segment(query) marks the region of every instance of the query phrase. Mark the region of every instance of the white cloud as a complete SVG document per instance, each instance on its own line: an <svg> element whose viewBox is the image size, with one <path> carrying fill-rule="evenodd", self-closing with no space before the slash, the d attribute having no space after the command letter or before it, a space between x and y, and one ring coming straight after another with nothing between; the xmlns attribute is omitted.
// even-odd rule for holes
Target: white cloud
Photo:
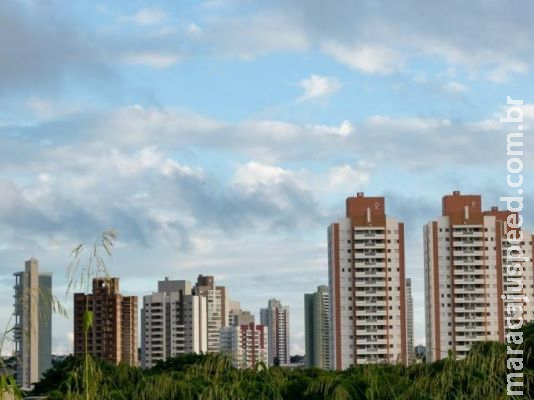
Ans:
<svg viewBox="0 0 534 400"><path fill-rule="evenodd" d="M520 61L512 61L508 60L495 67L488 75L488 79L495 82L500 83L505 82L510 74L524 74L528 72L528 66L526 62Z"/></svg>
<svg viewBox="0 0 534 400"><path fill-rule="evenodd" d="M403 60L400 54L396 51L386 47L381 46L361 45L352 46L331 41L323 43L321 47L322 51L352 69L358 70L365 73L374 74L390 74L400 69L403 65Z"/></svg>
<svg viewBox="0 0 534 400"><path fill-rule="evenodd" d="M467 88L462 84L458 82L454 81L450 81L443 85L443 89L448 92L456 94L462 93L466 92Z"/></svg>
<svg viewBox="0 0 534 400"><path fill-rule="evenodd" d="M331 168L328 174L329 177L328 184L331 188L345 187L359 188L363 185L368 183L370 179L370 173L363 163L358 168L354 168L348 164L344 164Z"/></svg>
<svg viewBox="0 0 534 400"><path fill-rule="evenodd" d="M131 22L140 25L153 25L158 24L163 22L167 19L168 15L167 13L157 8L151 7L141 9L133 15L129 16L124 16L120 17L121 21Z"/></svg>
<svg viewBox="0 0 534 400"><path fill-rule="evenodd" d="M299 82L299 86L305 91L297 101L304 101L320 99L330 96L339 90L342 87L337 78L333 77L316 75L317 74L313 74L308 78L304 79Z"/></svg>
<svg viewBox="0 0 534 400"><path fill-rule="evenodd" d="M271 53L284 52L300 52L308 49L310 44L307 35L299 27L294 25L292 19L283 14L269 14L261 13L250 17L240 18L234 17L218 18L209 26L203 28L203 37L210 46L211 51L217 55L225 57L234 57L249 60Z"/></svg>
<svg viewBox="0 0 534 400"><path fill-rule="evenodd" d="M202 178L202 173L199 169L194 169L189 166L180 164L170 158L166 157L164 153L160 151L154 146L144 148L130 156L117 149L111 149L110 153L108 156L109 162L109 166L117 171L119 175L128 176L137 175L146 170L154 170L165 176L171 176L175 173L184 176L189 176L198 178Z"/></svg>
<svg viewBox="0 0 534 400"><path fill-rule="evenodd" d="M165 68L170 67L182 61L183 57L181 54L173 53L157 52L153 52L147 51L145 52L134 52L126 53L122 58L126 63L142 65L157 68Z"/></svg>
<svg viewBox="0 0 534 400"><path fill-rule="evenodd" d="M415 75L414 74L413 80L415 83L422 84L426 84L428 81L428 79L425 73L419 73Z"/></svg>
<svg viewBox="0 0 534 400"><path fill-rule="evenodd" d="M239 166L235 174L234 183L245 190L250 191L255 189L259 186L271 185L275 185L280 183L292 176L290 172L281 168L262 164L253 161L243 165Z"/></svg>
<svg viewBox="0 0 534 400"><path fill-rule="evenodd" d="M422 118L413 117L409 118L395 118L383 115L376 115L369 118L367 122L369 126L386 128L399 131L399 132L406 131L425 131L429 132L442 127L447 127L451 125L450 120L446 119Z"/></svg>
<svg viewBox="0 0 534 400"><path fill-rule="evenodd" d="M346 137L355 132L355 128L348 120L344 120L339 127L323 125L312 125L307 127L315 133L322 135L331 135L343 137Z"/></svg>
<svg viewBox="0 0 534 400"><path fill-rule="evenodd" d="M46 99L38 97L30 97L27 102L27 106L31 112L41 119L46 120L60 119L61 118L75 113L81 111L81 107L73 104L62 104Z"/></svg>
<svg viewBox="0 0 534 400"><path fill-rule="evenodd" d="M187 30L188 34L195 36L197 36L201 34L202 33L202 29L196 24L192 22L187 26Z"/></svg>

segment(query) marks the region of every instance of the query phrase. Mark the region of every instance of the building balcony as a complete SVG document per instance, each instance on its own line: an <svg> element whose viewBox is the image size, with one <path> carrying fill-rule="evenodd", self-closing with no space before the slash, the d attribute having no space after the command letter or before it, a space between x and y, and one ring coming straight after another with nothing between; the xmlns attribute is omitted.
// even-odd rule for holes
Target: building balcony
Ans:
<svg viewBox="0 0 534 400"><path fill-rule="evenodd" d="M453 250L453 257L481 257L485 254L482 250L478 249L469 249L455 250L457 249Z"/></svg>
<svg viewBox="0 0 534 400"><path fill-rule="evenodd" d="M483 285L485 284L484 279L479 277L475 278L473 277L465 276L461 278L455 278L454 280L454 284L457 285Z"/></svg>
<svg viewBox="0 0 534 400"><path fill-rule="evenodd" d="M456 276L471 275L483 276L485 273L485 269L481 266L468 265L462 266L458 266L456 263L454 270L454 275Z"/></svg>
<svg viewBox="0 0 534 400"><path fill-rule="evenodd" d="M485 312L485 309L483 304L479 305L468 302L464 304L462 305L464 306L456 306L455 308L455 312L458 313L466 313L481 312Z"/></svg>
<svg viewBox="0 0 534 400"><path fill-rule="evenodd" d="M371 326L367 326L369 327L361 328L359 326L357 330L356 328L356 336L360 337L361 336L366 336L373 335L378 336L387 334L387 330L385 327Z"/></svg>
<svg viewBox="0 0 534 400"><path fill-rule="evenodd" d="M473 324L469 324L463 325L457 324L455 327L455 332L476 332L478 336L479 335L483 335L485 331L485 329L484 325L480 324L480 325Z"/></svg>
<svg viewBox="0 0 534 400"><path fill-rule="evenodd" d="M455 228L457 229L453 229L453 238L462 237L482 238L483 236L483 232L481 228Z"/></svg>
<svg viewBox="0 0 534 400"><path fill-rule="evenodd" d="M378 269L368 269L370 270L366 270L363 272L359 272L359 271L355 273L355 277L358 278L374 277L381 278L385 278L386 276L386 272Z"/></svg>
<svg viewBox="0 0 534 400"><path fill-rule="evenodd" d="M477 240L474 238L464 238L460 239L454 238L453 242L453 246L455 247L460 246L471 247L475 246L477 247L481 247L484 245L482 240Z"/></svg>
<svg viewBox="0 0 534 400"><path fill-rule="evenodd" d="M484 262L485 261L480 258L470 257L462 257L464 256L453 259L452 263L456 266L471 266L480 267L484 266Z"/></svg>
<svg viewBox="0 0 534 400"><path fill-rule="evenodd" d="M384 280L380 280L378 276L377 279L371 280L364 280L360 279L355 281L354 286L358 288L382 288L386 285Z"/></svg>
<svg viewBox="0 0 534 400"><path fill-rule="evenodd" d="M377 240L385 240L385 235L382 230L378 231L368 230L370 231L355 231L354 234L354 240L366 240L371 238Z"/></svg>
<svg viewBox="0 0 534 400"><path fill-rule="evenodd" d="M484 294L485 292L485 288L483 287L470 287L466 285L461 285L463 286L455 286L454 291L455 294Z"/></svg>
<svg viewBox="0 0 534 400"><path fill-rule="evenodd" d="M459 316L459 315L455 317L455 322L458 323L462 323L479 322L484 323L485 319L484 316L480 315L467 315Z"/></svg>

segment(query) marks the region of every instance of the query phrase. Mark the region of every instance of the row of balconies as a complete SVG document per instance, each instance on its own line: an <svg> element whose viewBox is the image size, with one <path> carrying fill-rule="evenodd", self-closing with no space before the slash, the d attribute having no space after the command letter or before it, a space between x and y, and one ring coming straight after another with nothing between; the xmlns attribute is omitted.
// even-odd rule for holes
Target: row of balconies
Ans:
<svg viewBox="0 0 534 400"><path fill-rule="evenodd" d="M483 233L482 228L453 228L452 233L454 238L455 237L482 237Z"/></svg>
<svg viewBox="0 0 534 400"><path fill-rule="evenodd" d="M364 231L366 232L359 231L355 231L353 236L354 240L363 240L371 238L377 240L383 240L385 239L385 235L383 231L381 230L379 231Z"/></svg>
<svg viewBox="0 0 534 400"><path fill-rule="evenodd" d="M386 335L387 333L387 327L381 326L383 327L379 328L376 326L368 326L364 328L366 329L356 329L356 334L357 336L376 335Z"/></svg>
<svg viewBox="0 0 534 400"><path fill-rule="evenodd" d="M478 267L474 266L465 266L461 267L455 266L454 271L454 275L456 276L471 275L481 276L479 275L485 275L486 269L481 266Z"/></svg>
<svg viewBox="0 0 534 400"><path fill-rule="evenodd" d="M478 286L470 285L466 284L466 285L456 287L454 290L455 294L468 294L475 293L484 294L486 289L482 286Z"/></svg>
<svg viewBox="0 0 534 400"><path fill-rule="evenodd" d="M455 278L454 280L454 284L457 285L468 285L466 286L475 285L484 285L485 283L484 278L471 276L464 276L461 278Z"/></svg>
<svg viewBox="0 0 534 400"><path fill-rule="evenodd" d="M353 242L355 248L356 247L375 247L384 248L385 244L385 240L381 239L382 240L375 239L369 240L371 239L358 239Z"/></svg>
<svg viewBox="0 0 534 400"><path fill-rule="evenodd" d="M479 334L483 334L485 331L485 326L484 322L477 323L471 322L469 323L457 323L454 328L456 333L457 332L462 332L471 331L478 332L482 331L483 333L479 333Z"/></svg>
<svg viewBox="0 0 534 400"><path fill-rule="evenodd" d="M382 270L378 269L368 269L363 271L359 270L356 271L355 276L357 278L364 278L372 276L373 277L381 278L385 278L386 276L386 272Z"/></svg>
<svg viewBox="0 0 534 400"><path fill-rule="evenodd" d="M453 250L453 257L472 256L476 257L477 256L483 256L484 254L485 253L481 250L470 249L456 250L457 249Z"/></svg>

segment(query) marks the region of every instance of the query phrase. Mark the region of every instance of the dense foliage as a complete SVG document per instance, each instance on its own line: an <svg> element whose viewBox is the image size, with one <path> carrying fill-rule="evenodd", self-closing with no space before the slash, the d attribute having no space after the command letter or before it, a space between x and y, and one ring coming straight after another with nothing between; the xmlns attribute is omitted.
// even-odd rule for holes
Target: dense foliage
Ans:
<svg viewBox="0 0 534 400"><path fill-rule="evenodd" d="M511 399L506 394L506 348L502 343L484 342L475 345L465 360L457 360L451 357L432 364L418 364L407 367L399 365L377 365L361 366L341 372L325 371L313 368L297 369L259 367L255 370L239 370L232 368L228 360L223 357L214 355L187 355L162 362L148 370L122 365L116 366L96 361L92 363L91 381L96 389L98 399L107 400L131 399L135 400L182 399L230 400L249 399L331 400L354 399L401 399L420 400L435 399L449 400L457 399L484 400ZM47 395L52 399L82 399L84 360L70 357L49 371L35 389L34 394ZM532 398L528 391L534 392L534 372L532 368L532 339L534 324L525 328L526 357L525 374L525 395L516 399Z"/></svg>

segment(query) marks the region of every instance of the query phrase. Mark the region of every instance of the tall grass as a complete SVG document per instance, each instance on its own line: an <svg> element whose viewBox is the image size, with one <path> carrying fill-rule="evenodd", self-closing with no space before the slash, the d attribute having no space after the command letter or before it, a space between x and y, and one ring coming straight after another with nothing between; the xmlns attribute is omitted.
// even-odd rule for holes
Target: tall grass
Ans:
<svg viewBox="0 0 534 400"><path fill-rule="evenodd" d="M451 356L432 364L417 364L406 367L401 365L370 365L358 366L342 372L326 371L315 369L259 368L247 370L239 370L232 367L230 360L221 355L183 356L159 364L151 369L143 370L123 364L118 366L95 361L100 374L97 378L99 385L95 398L103 400L129 399L134 400L348 400L497 400L512 399L532 399L527 382L524 396L514 398L506 395L506 347L502 344L493 342L477 343L463 361ZM82 385L82 377L73 378L74 367L64 374L61 392L54 399L66 399L79 400L84 398L76 394L76 385ZM532 369L525 368L524 373L532 378Z"/></svg>

